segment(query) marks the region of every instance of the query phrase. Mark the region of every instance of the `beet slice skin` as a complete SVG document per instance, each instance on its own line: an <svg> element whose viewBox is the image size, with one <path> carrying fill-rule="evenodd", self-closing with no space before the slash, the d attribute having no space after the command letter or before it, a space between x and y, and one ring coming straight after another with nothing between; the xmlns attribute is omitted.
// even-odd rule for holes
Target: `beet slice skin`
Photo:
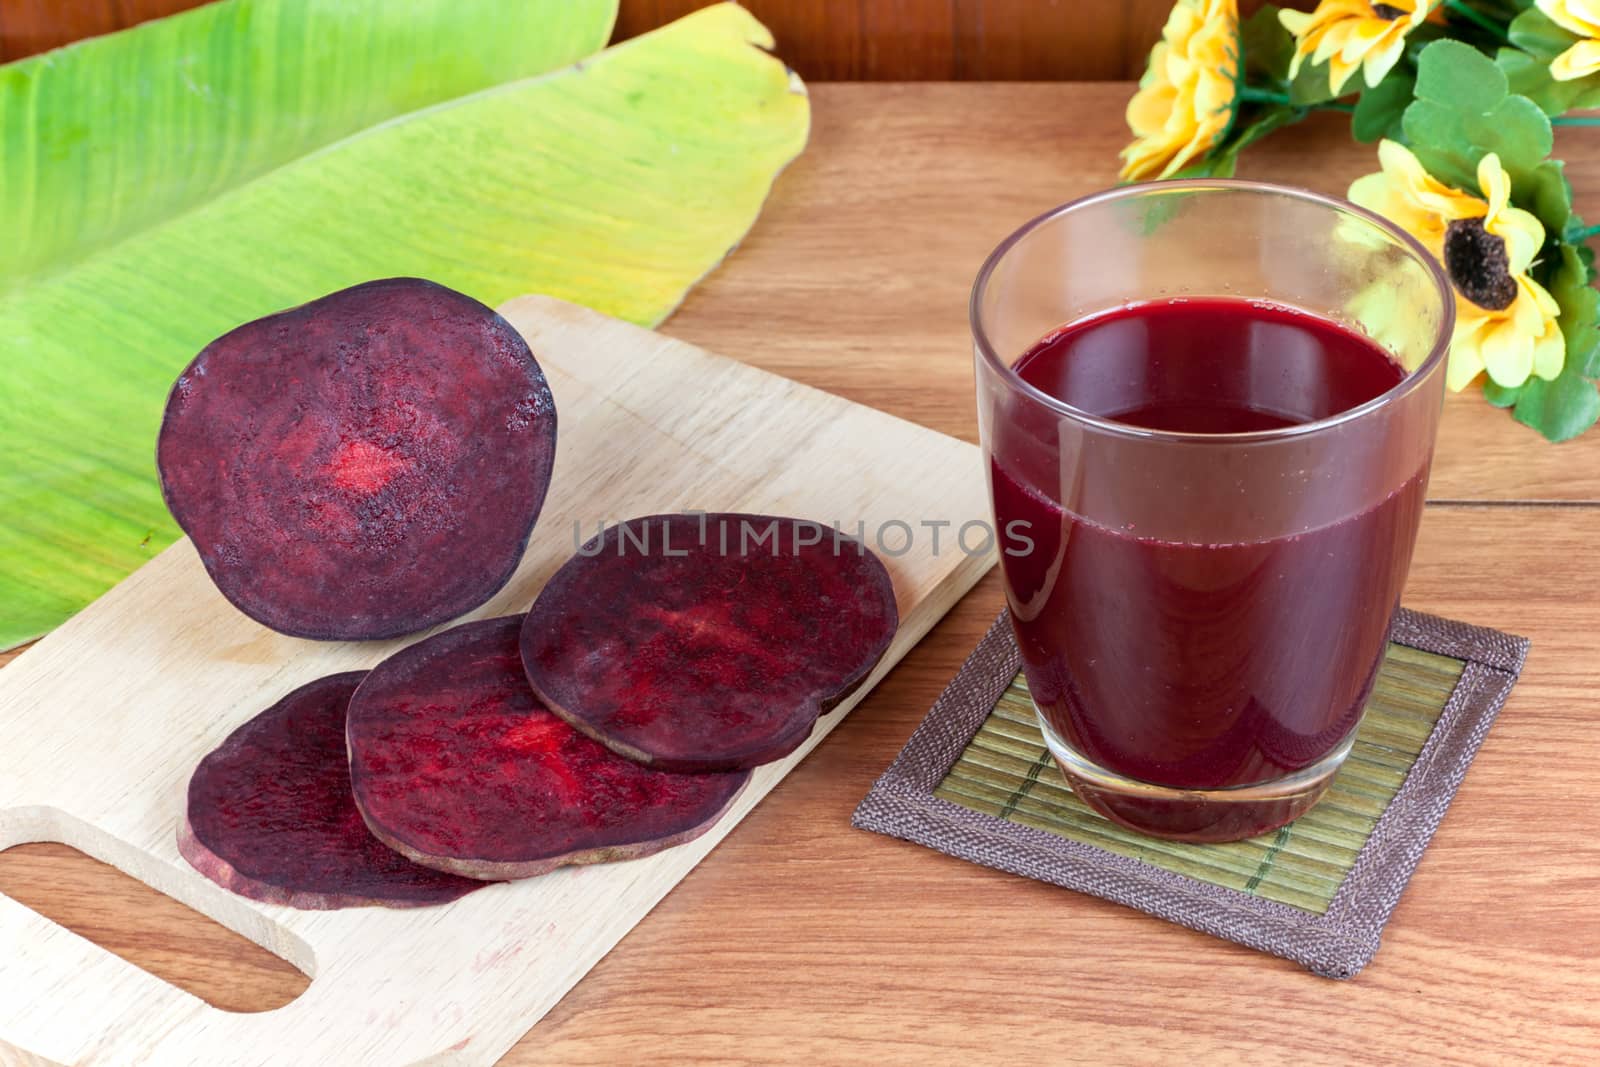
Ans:
<svg viewBox="0 0 1600 1067"><path fill-rule="evenodd" d="M612 861L647 855L700 836L726 811L750 776L744 773L684 775L655 771L623 759L577 731L542 706L529 688L520 661L518 642L523 616L512 616L456 626L401 651L375 668L352 697L347 725L353 794L367 825L381 841L417 863L474 878L508 879L534 876L564 865Z"/></svg>
<svg viewBox="0 0 1600 1067"><path fill-rule="evenodd" d="M759 515L693 513L642 517L604 530L552 576L529 613L521 637L523 659L532 687L553 711L620 754L656 768L683 772L751 768L794 751L812 731L816 719L858 688L887 649L899 623L892 582L883 564L858 541L812 521Z"/></svg>
<svg viewBox="0 0 1600 1067"><path fill-rule="evenodd" d="M282 634L319 639L379 639L415 632L475 609L505 585L515 570L544 501L555 453L556 412L546 380L523 338L497 313L470 297L423 279L399 278L365 283L239 327L208 345L180 376L169 397L156 449L163 497L222 594L246 614Z"/></svg>
<svg viewBox="0 0 1600 1067"><path fill-rule="evenodd" d="M346 751L345 717L349 699L367 672L350 672L320 678L296 690L234 731L219 747L201 760L189 783L186 817L179 830L178 851L203 875L234 893L269 903L316 911L366 905L413 907L450 902L486 884L418 866L382 844L367 829L352 799Z"/></svg>

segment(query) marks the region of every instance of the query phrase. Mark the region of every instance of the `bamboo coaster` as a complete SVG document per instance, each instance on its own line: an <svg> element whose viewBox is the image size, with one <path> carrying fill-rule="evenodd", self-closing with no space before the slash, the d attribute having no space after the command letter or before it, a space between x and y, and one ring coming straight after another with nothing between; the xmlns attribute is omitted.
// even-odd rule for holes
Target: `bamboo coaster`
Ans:
<svg viewBox="0 0 1600 1067"><path fill-rule="evenodd" d="M1320 975L1345 979L1359 972L1376 953L1383 928L1519 672L1529 644L1525 639L1402 609L1350 758L1321 802L1293 824L1258 838L1226 844L1188 844L1150 838L1121 829L1075 798L1043 745L1006 615L1002 615L854 814L853 825L915 842L963 859L1114 900L1180 924L1295 961Z"/></svg>

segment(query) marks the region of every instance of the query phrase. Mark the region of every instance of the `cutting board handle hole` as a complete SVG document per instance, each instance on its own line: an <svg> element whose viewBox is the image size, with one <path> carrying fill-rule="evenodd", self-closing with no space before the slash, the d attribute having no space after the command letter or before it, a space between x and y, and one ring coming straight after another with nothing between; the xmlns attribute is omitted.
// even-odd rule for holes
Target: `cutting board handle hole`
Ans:
<svg viewBox="0 0 1600 1067"><path fill-rule="evenodd" d="M279 1009L295 1000L311 983L303 968L121 870L127 857L91 857L86 851L102 852L95 840L106 836L64 813L38 809L36 819L18 818L26 812L0 811L0 893L154 977L224 1011L252 1013ZM0 959L17 952L25 961L34 948L0 943ZM94 838L84 841L71 828L88 828ZM64 842L63 837L83 841L84 850ZM310 959L310 947L298 944L298 954ZM257 925L265 920L251 912ZM285 932L287 942L300 941ZM117 851L129 851L119 842Z"/></svg>

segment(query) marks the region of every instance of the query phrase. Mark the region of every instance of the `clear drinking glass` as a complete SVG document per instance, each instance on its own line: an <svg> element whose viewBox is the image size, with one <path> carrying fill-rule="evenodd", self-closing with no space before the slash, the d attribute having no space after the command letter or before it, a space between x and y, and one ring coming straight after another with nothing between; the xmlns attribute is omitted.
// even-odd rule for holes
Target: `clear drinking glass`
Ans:
<svg viewBox="0 0 1600 1067"><path fill-rule="evenodd" d="M1136 830L1167 837L1213 841L1248 837L1288 823L1317 801L1348 754L1379 666L1412 553L1433 451L1455 305L1449 284L1435 260L1403 230L1349 203L1297 189L1240 181L1202 180L1131 185L1073 202L1029 222L999 245L977 276L971 302L980 426L1013 625L1046 744L1080 797L1101 813ZM1024 381L1012 365L1042 338L1086 317L1144 302L1212 298L1262 302L1327 319L1376 341L1405 372L1398 384L1365 403L1281 428L1229 434L1144 429L1074 407ZM1300 355L1267 347L1252 352L1246 389L1271 388Z"/></svg>

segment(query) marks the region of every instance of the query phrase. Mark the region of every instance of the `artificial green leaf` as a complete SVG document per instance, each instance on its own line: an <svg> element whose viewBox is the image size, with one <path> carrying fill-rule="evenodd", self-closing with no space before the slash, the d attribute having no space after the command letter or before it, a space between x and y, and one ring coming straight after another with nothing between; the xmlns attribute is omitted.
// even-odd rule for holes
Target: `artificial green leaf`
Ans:
<svg viewBox="0 0 1600 1067"><path fill-rule="evenodd" d="M783 64L766 52L772 37L744 9L720 4L600 54L568 70L493 88L368 129L76 260L50 264L0 293L0 335L7 371L0 384L0 615L0 647L26 639L57 623L177 536L153 478L153 441L167 391L179 370L210 339L244 321L360 281L390 275L426 276L493 304L525 291L544 292L640 323L655 324L738 243L759 210L775 176L803 147L810 119L806 98ZM169 165L207 167L178 141L167 144ZM30 145L25 116L5 129L11 143ZM71 191L53 193L53 211L70 209Z"/></svg>
<svg viewBox="0 0 1600 1067"><path fill-rule="evenodd" d="M1282 127L1298 121L1306 115L1301 109L1274 104L1260 107L1251 111L1231 135L1225 148L1227 154L1235 158L1242 149Z"/></svg>
<svg viewBox="0 0 1600 1067"><path fill-rule="evenodd" d="M1236 164L1236 154L1222 152L1209 155L1198 161L1190 164L1171 175L1171 180L1213 177L1228 178L1233 176Z"/></svg>
<svg viewBox="0 0 1600 1067"><path fill-rule="evenodd" d="M1407 109L1402 120L1403 141L1408 144L1424 169L1447 185L1460 189L1477 189L1476 166L1478 157L1470 140L1436 124L1436 108L1415 100ZM1419 106L1428 109L1419 113Z"/></svg>
<svg viewBox="0 0 1600 1067"><path fill-rule="evenodd" d="M1491 378L1484 377L1483 394L1490 405L1500 408L1509 408L1515 405L1521 393L1523 386L1503 386L1497 383Z"/></svg>
<svg viewBox="0 0 1600 1067"><path fill-rule="evenodd" d="M1513 413L1517 421L1536 430L1552 442L1562 442L1578 436L1590 429L1600 417L1600 395L1593 380L1586 377L1575 367L1567 368L1552 382L1531 377L1521 389Z"/></svg>
<svg viewBox="0 0 1600 1067"><path fill-rule="evenodd" d="M616 14L616 0L407 0L231 0L0 67L0 276L0 290L146 228L301 156L387 119L499 84L560 68L605 46Z"/></svg>
<svg viewBox="0 0 1600 1067"><path fill-rule="evenodd" d="M1496 152L1513 182L1521 182L1549 155L1553 145L1549 120L1533 102L1522 96L1509 96L1488 114L1469 115L1431 101L1416 100L1407 108L1401 123L1406 140L1431 173L1457 188L1474 187L1477 162L1490 152Z"/></svg>
<svg viewBox="0 0 1600 1067"><path fill-rule="evenodd" d="M1584 320L1593 320L1595 310L1600 307L1600 293L1589 287L1582 247L1563 242L1554 248L1556 268L1551 274L1549 288L1551 293L1562 306L1564 314L1577 303L1585 313ZM1600 334L1580 339L1582 351L1586 351L1600 340ZM1568 318L1567 326L1580 320ZM1570 352L1573 338L1569 335L1568 339ZM1595 324L1591 321L1587 321L1590 328Z"/></svg>
<svg viewBox="0 0 1600 1067"><path fill-rule="evenodd" d="M1232 152L1214 152L1174 172L1171 181L1187 178L1232 178L1239 158ZM1171 216L1159 218L1161 206L1158 202L1157 209L1144 216L1144 221L1158 227Z"/></svg>
<svg viewBox="0 0 1600 1067"><path fill-rule="evenodd" d="M1572 190L1564 172L1564 162L1560 160L1546 160L1527 174L1521 185L1514 186L1512 199L1516 205L1529 211L1538 218L1550 238L1561 240L1572 226Z"/></svg>
<svg viewBox="0 0 1600 1067"><path fill-rule="evenodd" d="M1402 115L1412 100L1416 74L1407 64L1398 64L1377 86L1361 91L1352 118L1352 134L1358 141L1370 143L1386 137L1393 139L1401 136Z"/></svg>
<svg viewBox="0 0 1600 1067"><path fill-rule="evenodd" d="M1558 320L1566 343L1566 358L1560 375L1550 382L1532 376L1521 386L1513 416L1520 422L1535 429L1552 441L1566 441L1588 430L1600 417L1600 394L1593 379L1595 357L1600 348L1600 293L1588 284L1588 270L1574 245L1560 245L1559 260L1548 288L1562 309Z"/></svg>
<svg viewBox="0 0 1600 1067"><path fill-rule="evenodd" d="M1542 91L1550 81L1545 63L1517 48L1502 47L1496 51L1495 62L1507 80L1508 91L1526 96L1538 102L1536 94Z"/></svg>
<svg viewBox="0 0 1600 1067"><path fill-rule="evenodd" d="M1574 83L1558 83L1551 78L1547 64L1523 51L1512 48L1500 48L1496 55L1496 64L1507 78L1510 91L1529 98L1549 116L1561 115L1567 109L1569 93L1565 90Z"/></svg>
<svg viewBox="0 0 1600 1067"><path fill-rule="evenodd" d="M1517 49L1501 47L1496 56L1496 63L1506 75L1511 92L1526 96L1550 116L1558 116L1571 109L1600 107L1600 75L1565 81L1557 81L1551 76L1548 62Z"/></svg>
<svg viewBox="0 0 1600 1067"><path fill-rule="evenodd" d="M1497 64L1506 72L1512 90L1532 98L1548 115L1556 116L1573 109L1600 106L1600 75L1558 82L1550 74L1549 63L1577 42L1577 37L1563 29L1536 8L1529 7L1511 21L1508 31L1509 43L1515 47L1502 49L1497 55Z"/></svg>
<svg viewBox="0 0 1600 1067"><path fill-rule="evenodd" d="M1457 41L1441 40L1429 45L1420 55L1414 101L1405 109L1401 128L1418 158L1435 177L1459 188L1476 188L1476 163L1489 152L1496 152L1514 184L1522 182L1549 154L1554 143L1549 118L1528 98L1508 93L1506 74L1481 52Z"/></svg>
<svg viewBox="0 0 1600 1067"><path fill-rule="evenodd" d="M1592 251L1586 247L1563 243L1558 248L1559 264L1550 281L1549 290L1562 309L1560 320L1567 349L1567 365L1574 367L1583 375L1591 378L1600 377L1600 293L1590 284L1592 277Z"/></svg>
<svg viewBox="0 0 1600 1067"><path fill-rule="evenodd" d="M1463 112L1472 113L1488 112L1506 97L1508 89L1505 77L1489 58L1470 46L1455 40L1444 40L1431 43L1419 56L1415 93L1419 99L1450 104Z"/></svg>
<svg viewBox="0 0 1600 1067"><path fill-rule="evenodd" d="M1511 45L1547 62L1554 59L1573 45L1577 38L1563 29L1537 8L1529 8L1512 20L1508 28L1508 40Z"/></svg>
<svg viewBox="0 0 1600 1067"><path fill-rule="evenodd" d="M1291 103L1298 107L1307 107L1333 99L1335 95L1330 88L1330 71L1328 62L1314 63L1307 61L1302 63L1296 74L1289 84L1289 94Z"/></svg>
<svg viewBox="0 0 1600 1067"><path fill-rule="evenodd" d="M1253 16L1241 23L1240 38L1244 56L1245 72L1252 83L1267 82L1278 86L1287 82L1289 68L1294 52L1294 38L1282 25L1278 17L1280 7L1265 3Z"/></svg>

